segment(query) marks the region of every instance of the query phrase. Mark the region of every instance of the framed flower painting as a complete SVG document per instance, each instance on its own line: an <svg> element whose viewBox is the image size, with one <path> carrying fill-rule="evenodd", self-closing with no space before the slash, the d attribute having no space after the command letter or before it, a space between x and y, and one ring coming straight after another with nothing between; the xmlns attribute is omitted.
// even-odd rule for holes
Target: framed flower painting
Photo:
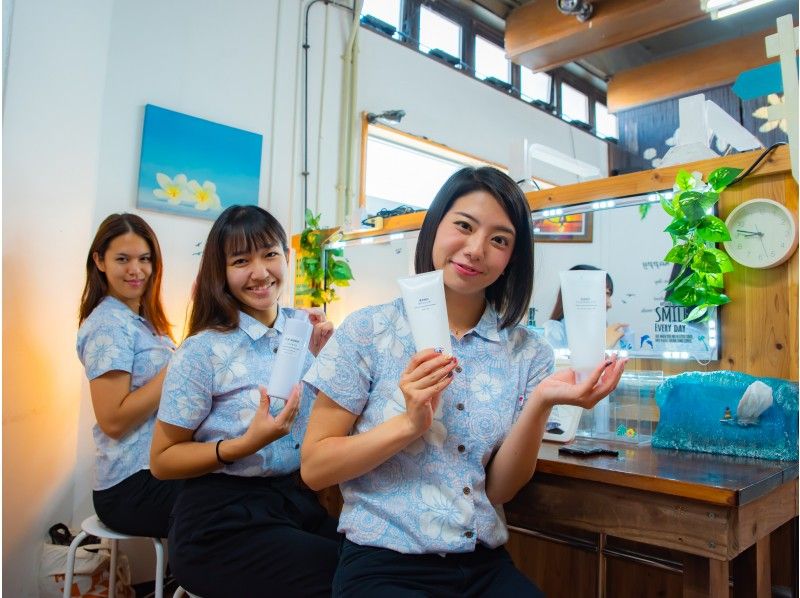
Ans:
<svg viewBox="0 0 800 598"><path fill-rule="evenodd" d="M258 200L262 147L262 135L202 119L148 104L145 108L138 189L137 207L163 212L213 220L226 208L232 205L258 205Z"/></svg>

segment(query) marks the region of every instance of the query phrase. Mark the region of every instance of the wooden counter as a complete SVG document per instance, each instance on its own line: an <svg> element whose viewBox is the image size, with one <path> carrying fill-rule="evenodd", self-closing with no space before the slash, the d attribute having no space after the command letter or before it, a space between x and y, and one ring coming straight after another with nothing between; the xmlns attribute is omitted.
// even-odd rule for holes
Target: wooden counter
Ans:
<svg viewBox="0 0 800 598"><path fill-rule="evenodd" d="M734 576L734 596L770 597L769 537L772 532L798 515L798 466L796 462L772 461L651 448L647 446L627 448L623 445L608 445L621 451L619 457L598 457L582 458L559 456L558 445L543 443L534 479L506 507L507 521L512 530L558 535L573 530L598 534L597 596L605 596L605 561L603 548L609 536L662 548L680 551L683 555L683 596L728 597L729 574ZM737 557L736 566L731 568L731 561Z"/></svg>

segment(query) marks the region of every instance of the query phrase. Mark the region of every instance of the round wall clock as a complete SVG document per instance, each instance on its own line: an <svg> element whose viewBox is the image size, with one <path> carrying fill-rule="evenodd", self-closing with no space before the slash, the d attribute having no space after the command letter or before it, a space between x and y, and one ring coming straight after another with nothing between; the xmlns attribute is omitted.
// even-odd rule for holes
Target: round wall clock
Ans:
<svg viewBox="0 0 800 598"><path fill-rule="evenodd" d="M754 268L768 268L776 266L789 259L798 245L798 227L797 216L780 203L770 199L758 198L743 202L731 212L725 221L731 235L731 240L724 242L724 247L731 258L744 266Z"/></svg>

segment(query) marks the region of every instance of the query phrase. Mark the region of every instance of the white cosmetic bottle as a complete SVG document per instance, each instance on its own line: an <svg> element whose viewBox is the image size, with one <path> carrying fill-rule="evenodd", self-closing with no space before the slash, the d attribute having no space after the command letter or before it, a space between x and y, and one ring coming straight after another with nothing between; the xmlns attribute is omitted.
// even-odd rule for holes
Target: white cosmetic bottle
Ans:
<svg viewBox="0 0 800 598"><path fill-rule="evenodd" d="M286 318L284 327L275 360L273 364L269 382L267 389L271 398L289 399L293 386L298 383L303 373L303 367L305 363L313 327L300 311L298 317Z"/></svg>
<svg viewBox="0 0 800 598"><path fill-rule="evenodd" d="M435 271L398 279L406 312L409 322L417 351L431 348L441 349L444 354L452 355L452 347L444 291L443 273L440 269Z"/></svg>

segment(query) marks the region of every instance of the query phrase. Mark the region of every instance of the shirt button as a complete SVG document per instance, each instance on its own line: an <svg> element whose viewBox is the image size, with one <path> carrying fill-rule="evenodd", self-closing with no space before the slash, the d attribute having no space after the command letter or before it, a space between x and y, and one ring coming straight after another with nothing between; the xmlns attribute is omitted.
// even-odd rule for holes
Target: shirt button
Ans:
<svg viewBox="0 0 800 598"><path fill-rule="evenodd" d="M465 537L468 538L472 538L473 536L473 532L471 531L466 531L464 534Z"/></svg>
<svg viewBox="0 0 800 598"><path fill-rule="evenodd" d="M455 367L455 371L458 373L461 373L463 370L461 366L459 365Z"/></svg>
<svg viewBox="0 0 800 598"><path fill-rule="evenodd" d="M464 409L464 404L462 403L458 403L456 406L456 407L459 411L463 411Z"/></svg>
<svg viewBox="0 0 800 598"><path fill-rule="evenodd" d="M296 443L294 446L295 449L299 449L300 446L299 443Z"/></svg>
<svg viewBox="0 0 800 598"><path fill-rule="evenodd" d="M465 452L465 447L462 443L461 445L458 445L457 450L461 453Z"/></svg>
<svg viewBox="0 0 800 598"><path fill-rule="evenodd" d="M273 348L273 353L277 353L278 349L277 345L276 347Z"/></svg>
<svg viewBox="0 0 800 598"><path fill-rule="evenodd" d="M464 487L463 489L463 493L466 495L469 495L471 491L469 487Z"/></svg>

